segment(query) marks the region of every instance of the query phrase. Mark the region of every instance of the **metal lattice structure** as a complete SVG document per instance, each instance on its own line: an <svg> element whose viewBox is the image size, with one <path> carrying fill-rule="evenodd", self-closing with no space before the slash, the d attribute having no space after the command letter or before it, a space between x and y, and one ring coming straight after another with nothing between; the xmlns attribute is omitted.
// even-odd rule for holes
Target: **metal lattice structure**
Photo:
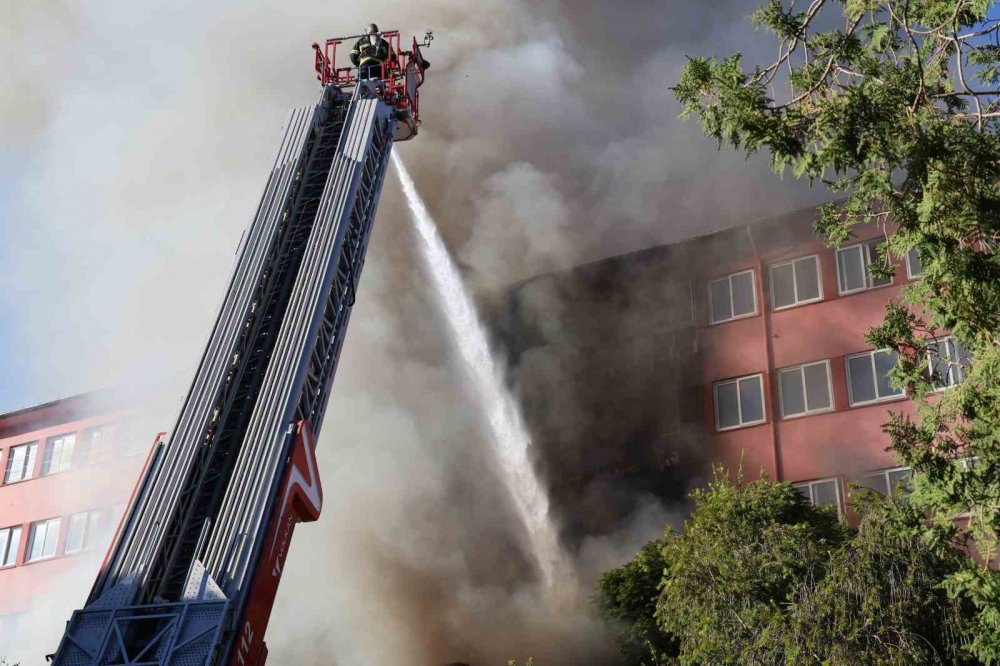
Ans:
<svg viewBox="0 0 1000 666"><path fill-rule="evenodd" d="M318 104L289 112L276 158L256 214L242 241L227 293L194 379L169 439L159 438L85 607L73 614L53 662L62 666L264 664L267 652L263 639L294 524L317 519L323 499L313 454L348 325L393 142L414 136L417 92L426 65L416 44L405 63L395 61L387 79L328 83Z"/></svg>

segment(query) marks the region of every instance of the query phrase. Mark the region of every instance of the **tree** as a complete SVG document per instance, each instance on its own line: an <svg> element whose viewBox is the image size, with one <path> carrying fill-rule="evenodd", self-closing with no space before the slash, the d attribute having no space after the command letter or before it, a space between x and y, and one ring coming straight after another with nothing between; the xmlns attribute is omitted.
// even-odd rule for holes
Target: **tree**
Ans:
<svg viewBox="0 0 1000 666"><path fill-rule="evenodd" d="M975 663L961 660L971 613L968 605L950 598L940 585L940 579L957 571L965 558L946 538L934 542L924 538L921 512L911 505L872 494L858 506L864 517L857 531L842 525L831 508L815 508L789 484L759 480L745 486L720 474L706 490L693 492L693 514L678 532L668 528L663 538L644 547L634 560L602 577L598 597L607 617L626 622L622 644L623 661L630 665L704 665L822 664L831 666Z"/></svg>
<svg viewBox="0 0 1000 666"><path fill-rule="evenodd" d="M646 544L632 560L621 567L607 572L601 577L598 587L598 604L603 615L621 625L620 644L622 657L626 666L666 666L674 663L678 653L678 641L674 636L661 630L656 621L655 612L666 563L663 557L664 540L657 540Z"/></svg>
<svg viewBox="0 0 1000 666"><path fill-rule="evenodd" d="M875 274L888 273L890 259L913 251L922 263L922 277L903 291L902 302L888 305L884 322L868 334L869 343L901 352L893 380L907 388L919 406L916 419L893 414L886 428L894 452L918 473L913 503L933 517L924 530L926 539L950 538L977 553L943 581L951 594L974 604L979 611L971 652L986 660L1000 660L1000 579L988 564L997 557L1000 529L1000 262L996 251L1000 236L1000 25L993 2L982 0L813 0L801 11L772 0L750 17L776 37L779 55L773 63L747 70L739 53L722 60L692 57L674 90L688 114L699 114L705 134L746 153L769 151L775 170L823 184L846 201L823 206L815 228L835 247L851 236L855 224L877 225L887 236ZM965 382L942 395L927 396L943 369L960 367ZM949 331L969 353L953 354L927 341ZM954 517L968 515L966 528L957 531Z"/></svg>

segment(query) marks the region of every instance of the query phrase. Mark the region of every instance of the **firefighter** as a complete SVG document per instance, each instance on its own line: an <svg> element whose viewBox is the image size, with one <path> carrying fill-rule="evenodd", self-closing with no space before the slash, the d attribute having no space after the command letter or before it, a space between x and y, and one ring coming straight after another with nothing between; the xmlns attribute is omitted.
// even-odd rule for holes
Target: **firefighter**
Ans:
<svg viewBox="0 0 1000 666"><path fill-rule="evenodd" d="M395 54L392 50L388 41L382 38L377 25L373 23L367 27L366 35L360 38L351 53L351 62L359 68L359 79L382 78L383 72L382 65L395 60Z"/></svg>

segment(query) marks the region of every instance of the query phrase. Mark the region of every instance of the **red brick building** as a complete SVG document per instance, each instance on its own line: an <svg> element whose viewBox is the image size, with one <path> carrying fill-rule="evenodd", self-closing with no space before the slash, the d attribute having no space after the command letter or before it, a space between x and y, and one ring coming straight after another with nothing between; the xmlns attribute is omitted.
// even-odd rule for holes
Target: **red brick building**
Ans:
<svg viewBox="0 0 1000 666"><path fill-rule="evenodd" d="M106 397L88 393L0 415L0 578L0 657L19 648L22 618L34 600L44 597L66 575L93 576L127 503L148 446L137 445L126 429L125 411L108 410Z"/></svg>
<svg viewBox="0 0 1000 666"><path fill-rule="evenodd" d="M868 268L880 259L875 248L883 239L876 228L857 228L857 237L836 250L829 248L812 232L813 208L672 244L603 260L565 272L541 276L516 286L499 309L498 327L507 346L514 379L540 450L540 465L554 491L554 504L570 539L610 531L650 495L668 503L682 500L689 488L704 481L714 463L735 471L741 464L747 479L764 472L772 479L795 482L813 502L847 508L847 483L857 482L884 492L910 475L895 462L881 427L893 412L913 413L914 405L888 381L887 372L895 363L894 352L873 349L864 341L867 330L883 319L885 307L921 269L916 254L894 263L892 279L876 279ZM938 341L944 356L960 361L963 353L948 337ZM941 388L961 380L961 367L942 367Z"/></svg>

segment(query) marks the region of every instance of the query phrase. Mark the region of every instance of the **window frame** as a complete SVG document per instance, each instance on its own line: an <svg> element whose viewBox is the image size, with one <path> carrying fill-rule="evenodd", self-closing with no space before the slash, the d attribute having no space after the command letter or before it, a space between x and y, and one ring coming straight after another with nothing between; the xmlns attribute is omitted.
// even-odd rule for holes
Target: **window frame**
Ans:
<svg viewBox="0 0 1000 666"><path fill-rule="evenodd" d="M882 352L892 352L895 350L887 349L878 349L850 354L844 356L845 377L847 386L848 398L848 403L850 407L860 407L903 399L907 397L907 393L905 387L900 393L878 398L878 375L874 360L874 354ZM854 400L849 359L857 358L868 355L871 360L876 399L858 402Z"/></svg>
<svg viewBox="0 0 1000 666"><path fill-rule="evenodd" d="M708 280L706 287L706 291L709 319L709 325L712 326L732 321L753 317L761 313L758 301L756 278L756 272L754 268L750 268ZM728 281L729 285L730 302L732 311L733 296L732 279L745 274L750 274L752 283L753 305L753 311L745 314L731 316L724 319L715 320L712 304L712 285L719 282Z"/></svg>
<svg viewBox="0 0 1000 666"><path fill-rule="evenodd" d="M51 518L34 521L29 524L28 535L28 540L24 560L25 564L37 562L57 558L59 553L60 540L62 529L62 516L57 516ZM52 554L48 555L43 554L35 559L31 557L35 541L37 527L45 523L46 529L44 540L48 541L49 530L54 522L56 526L56 539L53 549ZM44 541L43 543L43 552L44 550Z"/></svg>
<svg viewBox="0 0 1000 666"><path fill-rule="evenodd" d="M66 537L63 548L63 554L68 555L77 554L93 548L93 540L101 531L102 517L103 513L102 509L90 509L76 512L68 516ZM82 516L82 534L80 540L80 547L70 549L70 540L72 535L73 525L73 520Z"/></svg>
<svg viewBox="0 0 1000 666"><path fill-rule="evenodd" d="M39 471L39 478L70 471L75 468L74 461L78 440L77 431L71 431L45 438L45 448L43 449L41 465ZM54 447L57 441L60 443L60 447L59 458L60 468L52 470L52 455L47 456L50 447ZM66 444L67 440L72 440L72 447L69 452L68 461L64 469L60 466L66 456ZM46 471L46 460L49 461L48 471Z"/></svg>
<svg viewBox="0 0 1000 666"><path fill-rule="evenodd" d="M889 492L886 496L891 496L893 489L889 475L896 472L909 471L911 480L915 471L909 466L900 466L896 467L881 469L864 473L855 480L859 483L864 479L879 476L883 477L887 488ZM867 486L861 485L861 487L874 492L881 492Z"/></svg>
<svg viewBox="0 0 1000 666"><path fill-rule="evenodd" d="M924 272L922 266L919 273L915 273L912 271L911 260L911 253L917 251L916 248L912 248L906 252L905 259L906 273L908 280L915 280L921 277ZM919 252L918 254L918 261L919 259Z"/></svg>
<svg viewBox="0 0 1000 666"><path fill-rule="evenodd" d="M838 295L843 296L879 288L891 286L894 284L895 276L891 276L888 283L883 285L874 285L869 268L874 262L872 256L872 246L886 243L886 237L882 237L859 242L845 247L837 248L835 258L837 277ZM859 247L863 250L862 260L863 264L865 286L848 290L844 288L840 262L841 254Z"/></svg>
<svg viewBox="0 0 1000 666"><path fill-rule="evenodd" d="M115 458L117 439L117 424L113 422L107 422L88 427L82 430L74 448L72 468L78 468L107 463ZM102 435L97 441L104 441L103 448L99 449L102 455L95 458L94 435Z"/></svg>
<svg viewBox="0 0 1000 666"><path fill-rule="evenodd" d="M830 359L821 359L821 360L802 363L796 365L779 368L775 371L778 386L779 400L779 412L781 420L789 420L808 416L836 411L836 402L832 382L832 372ZM825 408L812 410L808 409L808 402L804 372L804 368L816 365L825 365L827 382L828 394L830 401L830 406ZM790 415L786 415L785 411L781 377L781 372L799 369L803 393L803 401L807 407L805 411Z"/></svg>
<svg viewBox="0 0 1000 666"><path fill-rule="evenodd" d="M20 547L24 530L22 525L13 525L0 529L0 533L7 532L7 539L2 550L0 550L0 569L14 568L18 565ZM6 561L10 553L10 549L13 542L11 538L15 531L17 532L17 544L13 553L13 560L9 565Z"/></svg>
<svg viewBox="0 0 1000 666"><path fill-rule="evenodd" d="M940 393L948 390L964 382L965 378L965 366L962 366L957 360L953 362L949 356L948 360L949 365L948 372L949 380L953 372L959 371L962 375L956 382L939 386L935 386L933 377L935 358L929 350L927 351L928 371L928 378L931 383L931 393ZM949 347L953 347L956 354L956 359L960 356L957 348L958 344L953 335L949 334L938 338L928 338L925 343L929 346L944 343Z"/></svg>
<svg viewBox="0 0 1000 666"><path fill-rule="evenodd" d="M7 447L7 459L3 467L3 486L12 484L27 481L36 478L34 473L39 461L37 457L39 441L36 440L14 445ZM10 467L13 457L13 449L28 448L25 458L21 477L13 481L9 480L10 474ZM30 447L34 447L34 455L31 454Z"/></svg>
<svg viewBox="0 0 1000 666"><path fill-rule="evenodd" d="M715 424L716 432L725 432L742 428L764 424L768 422L767 401L763 380L763 372L713 382L713 405L715 417ZM742 422L742 403L739 382L755 378L759 381L762 404L762 419L750 422ZM735 384L737 392L737 407L740 421L738 425L724 427L720 427L720 415L718 395L719 386Z"/></svg>
<svg viewBox="0 0 1000 666"><path fill-rule="evenodd" d="M804 487L808 489L807 499L814 507L821 508L825 505L820 505L816 504L814 498L813 487L820 484L824 484L832 481L834 484L837 498L836 507L838 519L844 518L845 500L845 494L842 485L840 476L833 476L806 481L792 482L793 487L800 491Z"/></svg>
<svg viewBox="0 0 1000 666"><path fill-rule="evenodd" d="M824 292L822 278L822 268L820 259L820 255L817 253L799 257L785 261L774 263L769 266L770 294L772 311L777 312L813 303L824 301ZM795 272L795 263L806 259L813 259L816 270L817 281L819 293L817 297L804 300L798 300L798 295L797 278ZM774 277L774 270L785 266L792 266L793 290L796 299L792 304L780 306L775 306L774 286L775 282Z"/></svg>

